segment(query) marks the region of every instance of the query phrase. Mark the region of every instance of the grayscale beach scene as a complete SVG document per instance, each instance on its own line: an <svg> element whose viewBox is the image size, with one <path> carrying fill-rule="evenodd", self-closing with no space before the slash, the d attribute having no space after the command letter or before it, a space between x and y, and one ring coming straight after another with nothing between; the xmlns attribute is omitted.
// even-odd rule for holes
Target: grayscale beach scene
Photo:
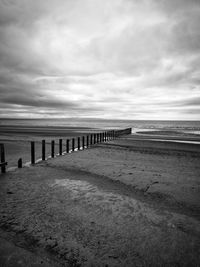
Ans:
<svg viewBox="0 0 200 267"><path fill-rule="evenodd" d="M199 81L200 39L199 35L200 15L200 2L195 0L140 0L50 0L44 1L22 0L0 0L0 267L159 267L200 267L200 88Z"/></svg>

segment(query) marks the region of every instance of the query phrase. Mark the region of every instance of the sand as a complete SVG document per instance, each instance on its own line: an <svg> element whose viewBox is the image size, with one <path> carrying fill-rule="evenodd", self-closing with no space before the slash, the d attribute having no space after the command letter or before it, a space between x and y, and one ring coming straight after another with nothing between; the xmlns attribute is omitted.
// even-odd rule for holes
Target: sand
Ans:
<svg viewBox="0 0 200 267"><path fill-rule="evenodd" d="M200 258L200 199L199 188L200 167L199 162L200 156L199 147L191 144L155 142L134 136L128 136L107 143L96 145L89 149L61 156L30 167L0 175L0 237L12 244L36 255L36 259L44 258L50 267L54 261L56 266L199 266Z"/></svg>

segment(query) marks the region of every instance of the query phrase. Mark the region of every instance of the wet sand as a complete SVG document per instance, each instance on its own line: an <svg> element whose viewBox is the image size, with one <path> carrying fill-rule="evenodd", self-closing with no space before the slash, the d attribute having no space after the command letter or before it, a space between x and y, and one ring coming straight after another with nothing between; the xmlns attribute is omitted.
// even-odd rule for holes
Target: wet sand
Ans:
<svg viewBox="0 0 200 267"><path fill-rule="evenodd" d="M1 229L0 236L9 242L33 252L38 257L45 257L46 261L53 262L61 266L198 266L200 259L200 204L200 185L199 181L200 173L200 151L197 145L188 144L149 141L134 135L105 143L96 145L86 150L72 153L46 161L31 167L1 175L0 184L0 225Z"/></svg>
<svg viewBox="0 0 200 267"><path fill-rule="evenodd" d="M63 139L63 151L66 151L66 139L70 139L75 138L75 146L77 146L77 137L101 131L100 129L83 127L63 127L43 126L45 127L37 126L24 126L18 125L14 126L10 125L0 125L0 143L5 144L6 158L9 168L16 166L19 158L22 158L24 164L31 161L30 156L31 141L35 141L36 151L36 159L41 159L42 139L46 139L46 152L47 158L51 153L51 140L55 140L55 153L59 153L59 139ZM185 150L200 152L200 135L184 133L173 131L162 131L158 130L156 131L144 131L138 132L126 138L125 142L120 140L120 144L131 148L143 150L154 150L157 148L160 150L184 151Z"/></svg>
<svg viewBox="0 0 200 267"><path fill-rule="evenodd" d="M31 158L31 141L35 141L36 159L40 159L42 151L42 140L45 139L46 141L46 150L47 158L51 153L51 140L55 140L55 153L59 153L59 139L63 139L63 151L65 150L66 144L66 139L70 139L75 138L82 135L86 135L89 133L97 132L98 130L93 128L81 127L63 127L43 126L45 127L37 126L24 126L18 125L14 126L10 125L0 125L0 143L4 143L6 155L6 160L8 163L8 168L17 166L18 159L22 157L23 163L30 162Z"/></svg>

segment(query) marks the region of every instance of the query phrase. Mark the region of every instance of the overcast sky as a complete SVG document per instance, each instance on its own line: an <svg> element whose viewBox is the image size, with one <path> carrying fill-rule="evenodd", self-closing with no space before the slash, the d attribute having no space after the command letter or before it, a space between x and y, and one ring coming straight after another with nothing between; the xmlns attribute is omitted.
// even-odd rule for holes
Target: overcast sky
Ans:
<svg viewBox="0 0 200 267"><path fill-rule="evenodd" d="M0 117L91 117L121 119L200 119L200 0L43 0L0 0Z"/></svg>

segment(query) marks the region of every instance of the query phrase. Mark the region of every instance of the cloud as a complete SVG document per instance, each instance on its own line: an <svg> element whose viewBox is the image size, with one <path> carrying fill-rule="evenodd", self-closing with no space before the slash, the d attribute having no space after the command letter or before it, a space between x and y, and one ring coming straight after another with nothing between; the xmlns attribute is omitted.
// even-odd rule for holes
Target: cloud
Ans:
<svg viewBox="0 0 200 267"><path fill-rule="evenodd" d="M176 0L172 1L162 0L101 0L52 0L44 1L22 0L18 1L10 0L0 0L0 109L2 116L29 116L33 117L58 116L84 116L113 118L146 119L150 118L169 119L198 119L200 114L198 109L200 93L199 87L200 61L200 36L199 32L200 18L200 2L196 0ZM184 114L188 109L188 116Z"/></svg>
<svg viewBox="0 0 200 267"><path fill-rule="evenodd" d="M200 97L190 97L186 100L185 100L173 103L174 106L181 106L186 107L184 106L188 107L193 108L199 107L200 110Z"/></svg>

